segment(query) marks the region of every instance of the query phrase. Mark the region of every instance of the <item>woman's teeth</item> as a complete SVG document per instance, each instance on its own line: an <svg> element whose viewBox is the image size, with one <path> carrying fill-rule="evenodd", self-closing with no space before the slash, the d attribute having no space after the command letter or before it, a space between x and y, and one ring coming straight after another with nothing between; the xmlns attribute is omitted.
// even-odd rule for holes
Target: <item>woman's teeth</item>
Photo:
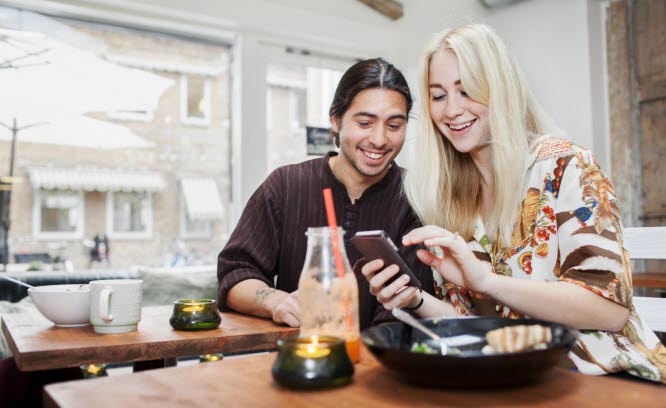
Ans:
<svg viewBox="0 0 666 408"><path fill-rule="evenodd" d="M384 156L386 154L384 153L373 153L362 150L363 154L367 157L373 159L378 159Z"/></svg>
<svg viewBox="0 0 666 408"><path fill-rule="evenodd" d="M475 120L471 120L471 121L459 124L449 124L449 127L454 130L460 130L468 127L472 125L474 121Z"/></svg>

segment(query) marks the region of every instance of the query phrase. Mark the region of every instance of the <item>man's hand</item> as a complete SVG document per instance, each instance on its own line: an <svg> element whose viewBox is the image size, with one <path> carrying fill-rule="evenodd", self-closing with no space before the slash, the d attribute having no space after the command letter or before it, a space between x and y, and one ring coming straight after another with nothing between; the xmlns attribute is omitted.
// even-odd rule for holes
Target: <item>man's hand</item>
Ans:
<svg viewBox="0 0 666 408"><path fill-rule="evenodd" d="M387 285L387 282L394 276L399 273L399 267L396 265L391 265L383 269L384 265L383 261L379 259L371 262L365 263L361 269L363 276L368 280L370 288L370 293L375 296L380 303L388 310L398 307L414 307L419 303L421 299L418 288L407 286L409 282L409 276L404 274L393 282Z"/></svg>
<svg viewBox="0 0 666 408"><path fill-rule="evenodd" d="M292 327L300 327L300 309L298 301L297 292L289 293L272 288L267 287L256 290L256 299L257 303L263 304L271 310L272 318L275 323L286 324Z"/></svg>

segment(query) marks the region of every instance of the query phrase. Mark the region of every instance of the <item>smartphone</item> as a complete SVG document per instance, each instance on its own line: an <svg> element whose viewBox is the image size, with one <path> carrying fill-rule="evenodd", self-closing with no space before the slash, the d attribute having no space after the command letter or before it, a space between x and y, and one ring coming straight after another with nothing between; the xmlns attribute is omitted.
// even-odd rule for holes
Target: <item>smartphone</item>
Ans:
<svg viewBox="0 0 666 408"><path fill-rule="evenodd" d="M410 279L408 286L412 286L421 289L421 283L409 268L399 254L396 246L386 234L383 230L376 230L372 231L359 231L350 240L355 247L363 256L366 260L371 261L377 259L382 259L385 267L395 264L400 268L399 272L390 279L386 284L388 285L404 274L408 275Z"/></svg>

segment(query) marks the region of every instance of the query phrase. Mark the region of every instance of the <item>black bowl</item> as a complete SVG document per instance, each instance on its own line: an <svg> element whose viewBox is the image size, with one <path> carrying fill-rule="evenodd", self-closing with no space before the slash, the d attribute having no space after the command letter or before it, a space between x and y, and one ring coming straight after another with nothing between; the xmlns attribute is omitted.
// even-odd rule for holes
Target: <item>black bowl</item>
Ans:
<svg viewBox="0 0 666 408"><path fill-rule="evenodd" d="M460 335L470 335L484 338L480 343L457 347L458 354L425 354L409 351L415 342L427 343L438 349L434 342L426 335L401 322L385 323L365 330L361 335L363 342L384 366L402 380L419 385L471 388L513 386L528 383L536 380L560 362L575 343L578 332L563 325L545 321L526 319L507 319L488 317L480 318L420 319L422 323L440 336L449 337ZM554 338L545 349L503 354L485 355L481 350L486 344L485 333L493 329L520 324L537 324L550 327Z"/></svg>

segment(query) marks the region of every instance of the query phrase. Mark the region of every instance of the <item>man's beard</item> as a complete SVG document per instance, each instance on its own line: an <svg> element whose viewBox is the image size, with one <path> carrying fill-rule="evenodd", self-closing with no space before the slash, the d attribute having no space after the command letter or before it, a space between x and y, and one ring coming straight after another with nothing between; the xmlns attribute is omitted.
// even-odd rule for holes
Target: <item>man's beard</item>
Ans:
<svg viewBox="0 0 666 408"><path fill-rule="evenodd" d="M392 161L388 161L384 166L380 168L374 173L369 173L363 170L358 164L354 155L349 153L348 149L342 143L339 151L344 155L346 159L358 173L366 177L375 177L382 173L389 165ZM385 153L389 154L390 152Z"/></svg>

